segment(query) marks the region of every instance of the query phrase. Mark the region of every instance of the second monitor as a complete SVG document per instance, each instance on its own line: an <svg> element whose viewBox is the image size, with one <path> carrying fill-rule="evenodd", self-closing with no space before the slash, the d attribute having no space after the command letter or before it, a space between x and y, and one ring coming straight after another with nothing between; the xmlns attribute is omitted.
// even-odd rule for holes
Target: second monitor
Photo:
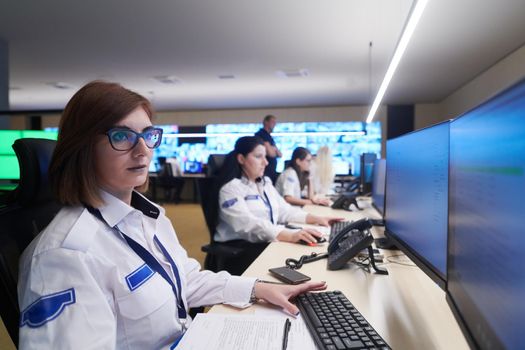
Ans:
<svg viewBox="0 0 525 350"><path fill-rule="evenodd" d="M391 140L387 142L386 196L385 217L386 228L385 233L401 249L426 273L444 290L446 283L447 261L448 187L449 142L449 121L413 132Z"/></svg>

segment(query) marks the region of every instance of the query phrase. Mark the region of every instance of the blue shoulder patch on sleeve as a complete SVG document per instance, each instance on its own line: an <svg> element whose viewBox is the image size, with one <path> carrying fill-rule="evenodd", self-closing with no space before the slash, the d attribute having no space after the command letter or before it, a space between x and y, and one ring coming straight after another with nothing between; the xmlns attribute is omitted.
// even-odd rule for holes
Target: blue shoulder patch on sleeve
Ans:
<svg viewBox="0 0 525 350"><path fill-rule="evenodd" d="M295 183L295 179L291 177L287 177L287 179L286 177L287 181L292 182L290 183Z"/></svg>
<svg viewBox="0 0 525 350"><path fill-rule="evenodd" d="M232 206L237 202L237 198L234 198L227 200L222 203L222 208L226 209L227 208L231 207Z"/></svg>
<svg viewBox="0 0 525 350"><path fill-rule="evenodd" d="M66 290L52 294L40 297L23 311L21 312L20 321L20 327L27 325L32 328L37 328L58 317L67 306L75 303L76 299L74 287Z"/></svg>
<svg viewBox="0 0 525 350"><path fill-rule="evenodd" d="M126 276L126 282L130 290L133 291L139 287L143 284L154 275L155 272L145 263L133 272Z"/></svg>
<svg viewBox="0 0 525 350"><path fill-rule="evenodd" d="M259 199L259 195L248 195L243 199L248 200L255 200Z"/></svg>

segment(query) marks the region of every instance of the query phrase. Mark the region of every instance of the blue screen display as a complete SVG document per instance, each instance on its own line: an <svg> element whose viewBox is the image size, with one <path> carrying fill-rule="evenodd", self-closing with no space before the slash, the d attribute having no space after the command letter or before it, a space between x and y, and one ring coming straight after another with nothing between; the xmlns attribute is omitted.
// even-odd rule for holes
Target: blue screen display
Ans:
<svg viewBox="0 0 525 350"><path fill-rule="evenodd" d="M451 123L450 174L450 243L448 292L475 342L482 347L515 349L523 347L523 325L525 321L525 271L523 267L525 255L525 81L517 85Z"/></svg>
<svg viewBox="0 0 525 350"><path fill-rule="evenodd" d="M385 211L387 230L411 250L416 253L420 261L431 269L445 282L446 278L448 217L448 173L449 151L449 121L416 131L388 141L387 148L386 207Z"/></svg>

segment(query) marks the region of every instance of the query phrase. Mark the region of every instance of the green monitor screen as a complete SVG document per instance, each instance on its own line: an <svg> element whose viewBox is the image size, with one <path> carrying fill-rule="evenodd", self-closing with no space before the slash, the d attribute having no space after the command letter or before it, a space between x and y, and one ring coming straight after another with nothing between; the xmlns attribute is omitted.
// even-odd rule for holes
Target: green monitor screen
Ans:
<svg viewBox="0 0 525 350"><path fill-rule="evenodd" d="M21 131L19 130L0 130L0 155L13 155L15 154L13 148L12 150L12 146L15 140L21 138L22 136Z"/></svg>
<svg viewBox="0 0 525 350"><path fill-rule="evenodd" d="M19 179L20 175L18 160L16 155L0 155L0 180L6 180Z"/></svg>
<svg viewBox="0 0 525 350"><path fill-rule="evenodd" d="M21 133L21 137L24 138L37 138L46 139L57 140L58 135L58 131L53 131L33 130L22 130Z"/></svg>
<svg viewBox="0 0 525 350"><path fill-rule="evenodd" d="M20 176L19 169L18 160L12 146L15 140L22 138L39 138L56 140L58 136L58 131L26 130L0 130L0 180L18 180Z"/></svg>

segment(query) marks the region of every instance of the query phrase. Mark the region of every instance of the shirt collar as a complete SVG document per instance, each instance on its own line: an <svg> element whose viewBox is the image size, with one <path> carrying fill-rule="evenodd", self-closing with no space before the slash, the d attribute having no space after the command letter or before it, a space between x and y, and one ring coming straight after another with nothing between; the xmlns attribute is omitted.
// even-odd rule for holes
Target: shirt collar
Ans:
<svg viewBox="0 0 525 350"><path fill-rule="evenodd" d="M158 218L160 211L155 205L140 194L134 191L132 192L131 206L112 195L102 190L101 191L101 196L105 204L99 208L101 214L105 221L112 227L116 225L134 210L139 210L145 215L154 219Z"/></svg>
<svg viewBox="0 0 525 350"><path fill-rule="evenodd" d="M259 192L264 191L264 187L266 186L266 178L263 176L261 179L261 181L255 182L249 180L246 176L242 175L240 181L241 179L241 183L250 187L250 188L254 188L258 190Z"/></svg>

